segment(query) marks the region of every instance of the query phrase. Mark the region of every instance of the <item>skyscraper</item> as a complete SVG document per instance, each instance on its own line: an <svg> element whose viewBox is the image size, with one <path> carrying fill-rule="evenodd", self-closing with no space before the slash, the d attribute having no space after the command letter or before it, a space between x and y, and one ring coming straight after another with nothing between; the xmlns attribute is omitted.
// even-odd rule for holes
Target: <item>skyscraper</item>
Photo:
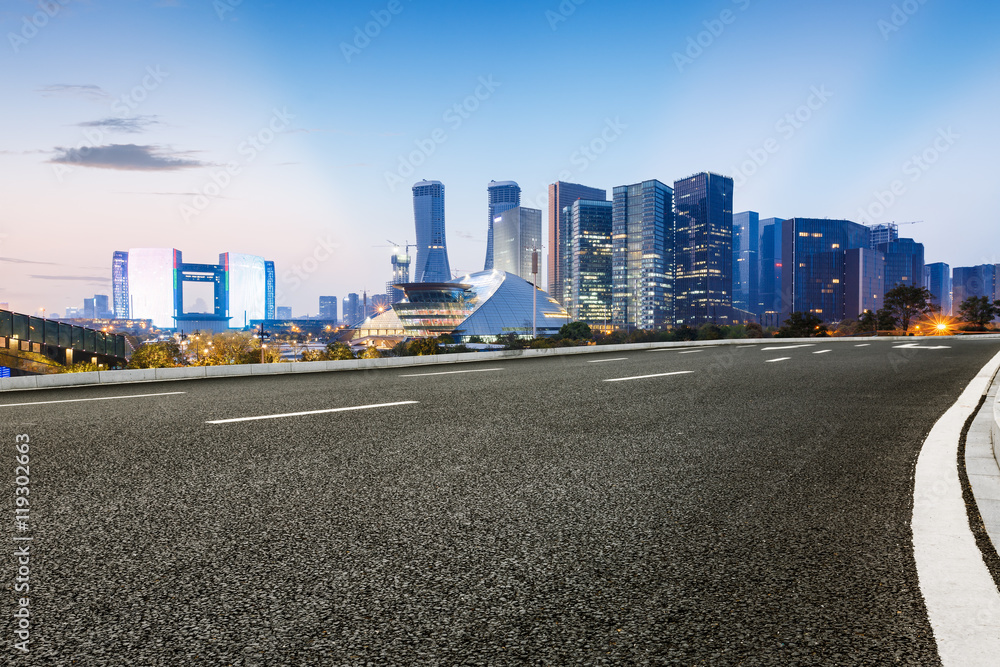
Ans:
<svg viewBox="0 0 1000 667"><path fill-rule="evenodd" d="M845 297L844 317L850 319L857 318L866 311L876 312L883 307L885 279L885 256L881 251L863 247L845 250L845 276L843 281Z"/></svg>
<svg viewBox="0 0 1000 667"><path fill-rule="evenodd" d="M968 297L986 297L991 301L1000 299L1000 264L983 264L969 267L954 267L952 274L952 302L953 310L956 314L960 306Z"/></svg>
<svg viewBox="0 0 1000 667"><path fill-rule="evenodd" d="M859 313L847 313L845 285L846 275L846 250L869 247L869 232L867 227L847 220L793 218L782 223L782 321L792 312L811 312L828 322L841 320L848 316L856 317Z"/></svg>
<svg viewBox="0 0 1000 667"><path fill-rule="evenodd" d="M362 309L359 298L358 293L349 293L343 303L343 324L350 326L356 324L364 318L362 314Z"/></svg>
<svg viewBox="0 0 1000 667"><path fill-rule="evenodd" d="M417 250L415 277L415 282L444 282L451 279L451 274L447 251L445 233L445 188L441 182L424 180L412 186Z"/></svg>
<svg viewBox="0 0 1000 667"><path fill-rule="evenodd" d="M114 315L115 318L125 319L129 318L128 273L128 252L124 251L115 251L113 255L112 274L112 291Z"/></svg>
<svg viewBox="0 0 1000 667"><path fill-rule="evenodd" d="M534 283L535 277L532 273L532 253L540 250L542 231L541 210L518 206L501 212L494 221L494 233L495 269L512 273L529 282Z"/></svg>
<svg viewBox="0 0 1000 667"><path fill-rule="evenodd" d="M548 280L548 293L565 307L567 306L569 293L566 276L570 261L570 246L572 242L567 221L563 216L563 211L576 200L603 201L607 199L607 192L603 189L594 188L578 184L559 181L548 186L548 253L547 258Z"/></svg>
<svg viewBox="0 0 1000 667"><path fill-rule="evenodd" d="M885 255L885 284L884 291L887 292L897 286L902 285L922 287L924 280L924 245L908 238L897 238L896 240L877 244L876 248Z"/></svg>
<svg viewBox="0 0 1000 667"><path fill-rule="evenodd" d="M670 325L673 315L673 286L674 264L673 227L673 189L658 180L651 180L639 183L613 187L612 228L612 319L615 327L626 328L655 329Z"/></svg>
<svg viewBox="0 0 1000 667"><path fill-rule="evenodd" d="M271 320L275 319L276 315L275 304L276 306L276 291L275 266L273 261L265 261L265 319Z"/></svg>
<svg viewBox="0 0 1000 667"><path fill-rule="evenodd" d="M931 293L934 304L940 308L940 314L947 316L952 315L951 270L947 263L938 262L924 265L924 287Z"/></svg>
<svg viewBox="0 0 1000 667"><path fill-rule="evenodd" d="M569 256L571 260L565 277L568 281L569 292L568 309L573 319L595 324L611 321L612 305L612 243L613 205L610 201L578 199L565 209L567 220L567 238L571 240Z"/></svg>
<svg viewBox="0 0 1000 667"><path fill-rule="evenodd" d="M898 233L898 224L894 223L883 223L869 226L869 247L873 249L877 248L879 244L895 241L899 238Z"/></svg>
<svg viewBox="0 0 1000 667"><path fill-rule="evenodd" d="M520 205L520 199L521 191L519 185L513 181L491 181L487 188L488 194L488 224L487 247L484 270L494 269L494 232L493 227L495 219L500 213Z"/></svg>
<svg viewBox="0 0 1000 667"><path fill-rule="evenodd" d="M222 303L215 306L229 317L228 327L241 329L249 325L250 321L264 319L266 314L266 270L264 258L256 255L229 252L219 254L219 263L225 272L222 294Z"/></svg>
<svg viewBox="0 0 1000 667"><path fill-rule="evenodd" d="M782 238L781 227L784 220L779 218L768 218L759 222L760 234L760 275L758 284L759 290L759 312L762 324L766 326L778 326L780 323L778 319L782 310L782 263L781 242Z"/></svg>
<svg viewBox="0 0 1000 667"><path fill-rule="evenodd" d="M336 296L319 296L319 319L324 320L330 320L336 323L338 312L338 304Z"/></svg>
<svg viewBox="0 0 1000 667"><path fill-rule="evenodd" d="M752 211L733 214L733 287L732 305L736 308L759 314L760 305L759 290L760 260L759 248L760 244L759 213Z"/></svg>
<svg viewBox="0 0 1000 667"><path fill-rule="evenodd" d="M730 316L732 304L733 218L732 210L733 194L733 178L704 172L675 182L674 189L675 223L674 242L676 265L674 288L674 322L679 325L696 325Z"/></svg>
<svg viewBox="0 0 1000 667"><path fill-rule="evenodd" d="M176 287L179 282L179 274L182 257L180 250L164 248L133 248L128 251L129 260L128 275L130 302L130 316L135 319L150 319L155 327L170 328L175 327L175 316L184 310L179 300L180 291Z"/></svg>
<svg viewBox="0 0 1000 667"><path fill-rule="evenodd" d="M392 273L392 279L386 286L386 292L390 304L396 303L402 300L405 296L403 290L392 286L392 285L410 283L410 273L409 269L411 260L405 248L395 248L391 257Z"/></svg>
<svg viewBox="0 0 1000 667"><path fill-rule="evenodd" d="M100 319L109 319L113 317L113 313L108 295L94 295L94 317Z"/></svg>

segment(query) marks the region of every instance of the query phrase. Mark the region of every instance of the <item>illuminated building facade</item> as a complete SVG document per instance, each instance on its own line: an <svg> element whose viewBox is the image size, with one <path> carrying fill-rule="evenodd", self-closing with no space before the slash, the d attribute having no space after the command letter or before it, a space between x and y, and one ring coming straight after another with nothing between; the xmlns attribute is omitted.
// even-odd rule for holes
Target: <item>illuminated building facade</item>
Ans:
<svg viewBox="0 0 1000 667"><path fill-rule="evenodd" d="M445 237L445 188L441 182L425 180L417 183L412 187L417 250L415 276L415 282L430 282L450 280L451 276Z"/></svg>
<svg viewBox="0 0 1000 667"><path fill-rule="evenodd" d="M113 256L112 269L112 293L114 317L120 319L129 319L129 312L128 265L128 251L115 251Z"/></svg>
<svg viewBox="0 0 1000 667"><path fill-rule="evenodd" d="M497 270L512 273L530 282L534 282L532 255L541 250L542 232L541 210L518 206L502 212L495 218L493 227L494 249L494 266Z"/></svg>
<svg viewBox="0 0 1000 667"><path fill-rule="evenodd" d="M856 317L858 313L847 313L845 285L846 275L846 250L869 247L869 232L867 227L847 220L793 218L782 223L782 322L792 312L811 312L827 322L838 321L848 316Z"/></svg>
<svg viewBox="0 0 1000 667"><path fill-rule="evenodd" d="M613 189L612 226L612 325L619 328L658 329L670 325L673 316L674 276L673 189L657 179L629 185L617 186Z"/></svg>
<svg viewBox="0 0 1000 667"><path fill-rule="evenodd" d="M733 270L733 178L712 173L705 172L674 182L673 193L675 219L674 236L675 277L674 282L674 323L695 326L727 316L732 308Z"/></svg>
<svg viewBox="0 0 1000 667"><path fill-rule="evenodd" d="M538 335L554 335L571 318L564 308L547 294L514 274L497 270L477 272L451 281L436 283L410 283L401 285L407 299L394 305L391 310L373 318L358 329L362 336L365 329L387 330L400 329L407 335L415 337L436 336L446 333L451 334L458 342L466 342L475 335L486 342L511 334L530 338L534 320Z"/></svg>
<svg viewBox="0 0 1000 667"><path fill-rule="evenodd" d="M564 303L573 319L594 324L605 324L611 321L612 305L612 231L613 205L611 201L577 199L564 209L565 227L569 240L568 263L564 275L570 298Z"/></svg>
<svg viewBox="0 0 1000 667"><path fill-rule="evenodd" d="M569 221L564 218L563 213L575 200L602 201L607 200L607 191L578 184L559 181L548 186L548 293L568 308L570 296L568 274L571 262L571 247L573 239L569 225Z"/></svg>

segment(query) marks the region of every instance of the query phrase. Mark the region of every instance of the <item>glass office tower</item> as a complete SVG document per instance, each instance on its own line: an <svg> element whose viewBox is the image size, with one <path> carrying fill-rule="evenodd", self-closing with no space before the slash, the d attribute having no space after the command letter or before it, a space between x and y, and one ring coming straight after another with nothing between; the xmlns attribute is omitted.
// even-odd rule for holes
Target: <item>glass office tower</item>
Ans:
<svg viewBox="0 0 1000 667"><path fill-rule="evenodd" d="M594 188L578 184L559 181L548 186L548 277L547 281L549 294L565 306L569 303L570 284L567 277L571 262L570 247L573 241L567 221L562 214L576 200L603 201L607 200L607 192L603 189Z"/></svg>
<svg viewBox="0 0 1000 667"><path fill-rule="evenodd" d="M759 314L760 300L759 293L760 259L759 248L760 244L759 213L751 211L747 211L733 214L733 277L732 304L735 308Z"/></svg>
<svg viewBox="0 0 1000 667"><path fill-rule="evenodd" d="M112 274L112 289L113 313L115 318L124 319L129 319L128 264L128 252L124 251L115 251L113 255Z"/></svg>
<svg viewBox="0 0 1000 667"><path fill-rule="evenodd" d="M768 218L759 222L760 236L760 274L758 282L759 296L759 307L758 311L761 317L761 323L765 326L779 326L778 318L782 310L782 290L781 226L784 220L779 218Z"/></svg>
<svg viewBox="0 0 1000 667"><path fill-rule="evenodd" d="M939 262L924 265L924 287L931 293L934 304L940 308L940 314L947 316L952 315L951 272L948 263Z"/></svg>
<svg viewBox="0 0 1000 667"><path fill-rule="evenodd" d="M484 264L484 270L494 269L494 221L503 212L520 205L521 188L515 181L491 181L487 188L488 198L488 225L486 257Z"/></svg>
<svg viewBox="0 0 1000 667"><path fill-rule="evenodd" d="M674 322L678 325L696 326L730 314L732 305L733 219L732 209L733 195L733 179L713 173L703 172L674 183L675 228L674 243L676 267L674 285Z"/></svg>
<svg viewBox="0 0 1000 667"><path fill-rule="evenodd" d="M668 326L673 318L674 272L673 215L673 189L657 179L629 185L617 186L613 189L612 228L612 321L617 328L657 329Z"/></svg>
<svg viewBox="0 0 1000 667"><path fill-rule="evenodd" d="M542 218L542 210L518 206L502 212L494 219L494 269L511 273L529 282L534 283L532 256L533 252L541 250Z"/></svg>
<svg viewBox="0 0 1000 667"><path fill-rule="evenodd" d="M177 289L182 258L181 252L175 249L159 248L133 248L128 251L129 261L129 269L128 274L131 317L135 319L150 319L155 327L170 328L175 327L175 316L183 310L178 300L181 290Z"/></svg>
<svg viewBox="0 0 1000 667"><path fill-rule="evenodd" d="M218 259L225 272L224 283L224 302L226 306L225 315L229 317L229 327L239 329L248 326L250 321L265 319L266 305L266 280L265 261L263 257L239 253L222 253Z"/></svg>
<svg viewBox="0 0 1000 667"><path fill-rule="evenodd" d="M847 220L793 218L782 223L782 321L792 312L812 312L825 321L839 321L847 316L856 317L857 313L846 314L845 282L846 278L845 250L869 247L869 231L867 227Z"/></svg>
<svg viewBox="0 0 1000 667"><path fill-rule="evenodd" d="M412 187L417 250L415 274L415 282L437 282L451 280L451 272L447 252L445 233L445 188L441 182L423 180Z"/></svg>
<svg viewBox="0 0 1000 667"><path fill-rule="evenodd" d="M567 282L569 296L567 308L573 319L593 324L608 324L612 317L612 243L613 205L610 201L577 199L564 209L565 223L570 244L568 269L564 277Z"/></svg>
<svg viewBox="0 0 1000 667"><path fill-rule="evenodd" d="M898 285L923 286L924 266L924 245L908 238L901 238L893 241L877 244L876 248L885 255L886 268L885 273L885 291L887 292Z"/></svg>
<svg viewBox="0 0 1000 667"><path fill-rule="evenodd" d="M983 264L969 267L954 267L952 274L952 301L953 311L957 313L959 308L963 301L970 297L986 297L990 300L1000 300L1000 264Z"/></svg>

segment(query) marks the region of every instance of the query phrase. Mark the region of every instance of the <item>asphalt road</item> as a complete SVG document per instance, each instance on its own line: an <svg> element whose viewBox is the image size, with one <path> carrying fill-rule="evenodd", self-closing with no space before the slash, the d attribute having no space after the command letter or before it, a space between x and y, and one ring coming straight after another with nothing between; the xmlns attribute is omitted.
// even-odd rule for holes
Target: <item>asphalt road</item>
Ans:
<svg viewBox="0 0 1000 667"><path fill-rule="evenodd" d="M0 394L4 512L14 513L14 434L31 435L30 516L30 654L14 651L14 527L5 530L2 566L4 664L47 665L635 664L936 665L937 653L917 583L910 534L913 468L924 437L979 369L1000 349L1000 341L961 340L941 349L897 348L898 342L837 341L773 351L782 344L595 355L358 372L185 381ZM407 401L386 407L214 424L209 421ZM17 406L9 404L157 394L168 395Z"/></svg>

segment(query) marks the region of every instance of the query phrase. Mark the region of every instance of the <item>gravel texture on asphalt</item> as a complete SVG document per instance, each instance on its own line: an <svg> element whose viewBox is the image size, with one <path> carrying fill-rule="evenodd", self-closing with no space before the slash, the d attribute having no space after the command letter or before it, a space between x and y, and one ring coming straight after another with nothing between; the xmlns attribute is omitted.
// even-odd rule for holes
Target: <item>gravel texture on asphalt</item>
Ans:
<svg viewBox="0 0 1000 667"><path fill-rule="evenodd" d="M476 365L207 380L13 393L0 396L0 404L175 391L177 396L1 408L6 507L13 508L13 434L31 435L31 652L25 657L12 649L15 564L8 529L2 565L5 665L576 665L635 664L781 665L938 664L936 648L917 583L910 534L913 469L923 438L1000 345L1000 341L951 341L947 350L901 349L883 341L864 348L840 341L769 353L757 347L709 348L698 354L638 351L608 355L628 359L591 365L592 355L488 363L500 371L404 378L400 374L472 368ZM410 400L420 403L380 409L213 425L209 420ZM682 370L695 373L619 382L602 380Z"/></svg>

